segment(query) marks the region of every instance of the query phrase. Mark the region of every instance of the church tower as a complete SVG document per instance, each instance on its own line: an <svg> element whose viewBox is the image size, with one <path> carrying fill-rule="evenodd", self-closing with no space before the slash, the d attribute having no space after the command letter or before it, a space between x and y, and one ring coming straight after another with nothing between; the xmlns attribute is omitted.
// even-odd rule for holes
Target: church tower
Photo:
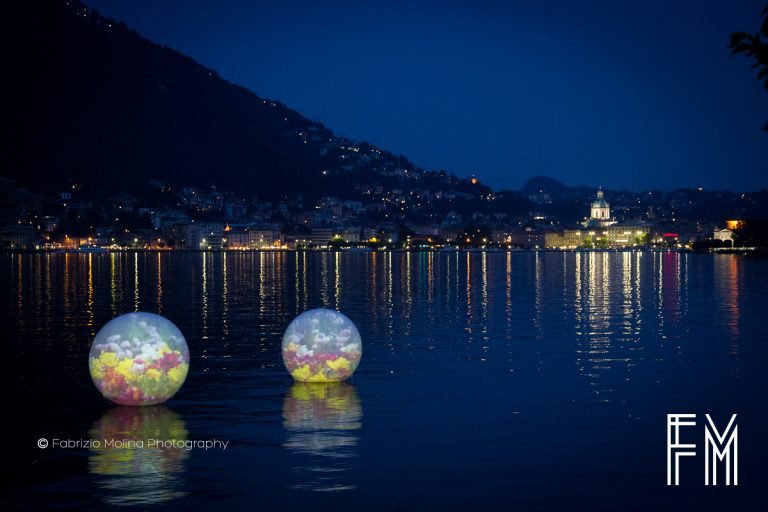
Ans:
<svg viewBox="0 0 768 512"><path fill-rule="evenodd" d="M611 217L610 204L604 199L604 193L600 188L597 192L595 200L591 203L590 218L581 223L585 227L607 227L616 224L616 220Z"/></svg>
<svg viewBox="0 0 768 512"><path fill-rule="evenodd" d="M604 193L602 190L598 190L596 199L592 202L591 207L591 218L600 221L607 221L611 218L610 213L610 206L604 198Z"/></svg>

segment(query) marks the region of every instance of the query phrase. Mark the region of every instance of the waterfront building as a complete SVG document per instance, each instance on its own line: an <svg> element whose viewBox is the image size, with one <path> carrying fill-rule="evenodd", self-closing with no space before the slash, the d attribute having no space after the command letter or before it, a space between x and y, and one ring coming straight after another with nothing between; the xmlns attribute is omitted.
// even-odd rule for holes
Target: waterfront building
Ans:
<svg viewBox="0 0 768 512"><path fill-rule="evenodd" d="M606 244L609 247L617 248L647 245L651 229L647 223L636 221L629 221L608 226L604 231Z"/></svg>
<svg viewBox="0 0 768 512"><path fill-rule="evenodd" d="M7 248L32 248L35 244L35 230L32 225L22 224L13 224L0 229L0 247Z"/></svg>
<svg viewBox="0 0 768 512"><path fill-rule="evenodd" d="M249 237L248 244L250 248L258 249L262 249L274 247L276 242L280 243L281 239L279 230L268 228L258 228L249 230Z"/></svg>
<svg viewBox="0 0 768 512"><path fill-rule="evenodd" d="M715 229L713 233L713 239L728 243L733 244L733 230L726 228L720 229Z"/></svg>
<svg viewBox="0 0 768 512"><path fill-rule="evenodd" d="M544 232L534 228L526 227L524 230L514 231L508 234L506 242L512 247L531 249L536 249L546 247L546 237Z"/></svg>
<svg viewBox="0 0 768 512"><path fill-rule="evenodd" d="M312 228L309 243L316 245L327 245L335 235L334 229L330 228Z"/></svg>
<svg viewBox="0 0 768 512"><path fill-rule="evenodd" d="M250 233L245 230L239 230L231 229L225 233L225 237L224 242L225 247L232 249L240 249L249 248Z"/></svg>
<svg viewBox="0 0 768 512"><path fill-rule="evenodd" d="M223 242L224 228L224 224L220 222L204 222L194 222L182 226L181 233L183 237L184 246L188 249L221 249Z"/></svg>
<svg viewBox="0 0 768 512"><path fill-rule="evenodd" d="M585 233L579 229L566 229L566 230L555 232L547 232L544 234L545 244L546 248L561 249L575 249L583 246L584 237Z"/></svg>

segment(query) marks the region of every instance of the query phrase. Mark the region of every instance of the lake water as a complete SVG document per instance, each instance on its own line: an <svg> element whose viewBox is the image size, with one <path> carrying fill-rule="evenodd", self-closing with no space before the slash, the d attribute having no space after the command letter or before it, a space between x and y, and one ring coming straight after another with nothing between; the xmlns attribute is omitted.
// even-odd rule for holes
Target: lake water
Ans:
<svg viewBox="0 0 768 512"><path fill-rule="evenodd" d="M1 254L0 305L7 371L14 389L6 422L16 433L5 442L12 455L10 500L16 509L102 510L106 505L182 509L340 509L389 510L432 509L611 510L761 508L765 504L768 367L768 260L731 255L699 255L670 252L568 253L146 253L106 254ZM101 326L117 315L133 311L157 312L173 321L186 336L191 352L191 369L184 387L164 407L122 408L104 402L89 378L87 360L90 343ZM280 343L283 330L296 315L315 306L339 309L357 324L365 345L361 365L348 383L326 386L295 384L282 366ZM738 413L739 486L704 487L704 415L708 412L723 430L732 413ZM138 439L144 434L176 439L229 441L228 449L118 448L37 448L37 439ZM682 462L680 487L666 487L666 413L697 413L698 425L686 431L686 441L698 443L698 455Z"/></svg>

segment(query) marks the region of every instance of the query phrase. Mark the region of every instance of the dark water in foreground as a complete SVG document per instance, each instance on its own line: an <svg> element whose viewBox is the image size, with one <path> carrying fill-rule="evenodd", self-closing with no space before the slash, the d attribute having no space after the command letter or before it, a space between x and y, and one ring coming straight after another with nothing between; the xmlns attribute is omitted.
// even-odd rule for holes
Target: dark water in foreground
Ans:
<svg viewBox="0 0 768 512"><path fill-rule="evenodd" d="M624 253L351 254L327 253L1 255L0 298L6 369L11 377L13 407L4 421L18 432L5 442L14 476L8 496L16 509L101 509L106 505L185 509L329 509L400 510L416 508L534 510L758 509L764 507L768 457L768 322L768 260L734 256L628 252ZM114 316L136 310L160 313L173 321L186 336L192 355L190 375L178 395L161 408L125 408L107 405L90 382L87 365L88 346L100 327ZM283 329L300 311L321 306L339 309L356 322L365 343L362 364L348 385L317 387L295 384L282 367L279 348ZM724 428L731 413L739 413L739 487L704 487L704 413ZM129 439L146 434L166 439L229 440L227 450L37 448L37 439ZM683 461L680 487L666 487L666 413L698 413L699 424L686 431L686 442L698 442L698 456Z"/></svg>

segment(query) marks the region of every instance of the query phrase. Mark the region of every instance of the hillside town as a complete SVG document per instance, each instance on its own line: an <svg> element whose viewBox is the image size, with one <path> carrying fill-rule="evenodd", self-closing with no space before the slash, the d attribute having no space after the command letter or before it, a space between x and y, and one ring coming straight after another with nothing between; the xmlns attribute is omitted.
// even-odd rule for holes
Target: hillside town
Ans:
<svg viewBox="0 0 768 512"><path fill-rule="evenodd" d="M568 186L544 175L532 178L518 190L494 190L473 173L461 178L444 170L425 170L402 156L366 142L343 137L276 100L264 98L220 78L218 73L171 49L142 39L136 32L75 0L60 1L45 17L35 16L36 25L46 23L51 34L59 30L83 36L66 38L69 50L53 55L63 42L55 38L38 55L57 67L63 58L72 69L93 68L90 76L108 76L126 90L97 86L68 88L69 102L58 101L58 86L48 79L66 80L69 75L53 73L22 88L38 101L48 98L35 122L21 123L31 144L9 144L0 184L0 250L81 251L136 250L464 250L602 250L632 248L731 250L767 246L768 191L736 192L693 186L699 175L690 175L691 189L630 191L588 186ZM102 42L94 47L106 51L116 45L120 55L149 53L162 65L126 70L122 59L85 57L92 41ZM153 137L145 136L145 118L159 118L165 123ZM517 162L506 162L509 179L525 172ZM131 94L143 86L147 75L154 85L145 97ZM19 101L16 116L25 119L30 115L25 102ZM110 143L82 144L104 136ZM216 98L216 108L198 108ZM184 94L168 94L183 85Z"/></svg>
<svg viewBox="0 0 768 512"><path fill-rule="evenodd" d="M493 192L476 178L460 179L443 173L433 176L443 186L419 186L423 178L400 168L393 172L401 186L389 188L375 182L358 187L355 199L328 196L306 201L301 194L278 201L260 201L217 190L214 185L208 188L182 187L178 190L158 182L155 186L173 205L149 206L133 194L118 194L99 201L86 198L77 183L49 198L29 192L6 179L1 179L2 220L0 248L10 250L98 251L117 250L347 250L461 250L465 249L568 250L593 250L646 248L722 250L751 245L738 237L748 221L737 216L715 220L702 221L694 216L698 211L697 194L711 203L712 197L701 190L645 193L610 192L599 189L566 189L549 192L545 186L515 192ZM575 204L583 210L580 218L567 218L553 213L557 204ZM760 197L718 192L748 203L760 202Z"/></svg>

